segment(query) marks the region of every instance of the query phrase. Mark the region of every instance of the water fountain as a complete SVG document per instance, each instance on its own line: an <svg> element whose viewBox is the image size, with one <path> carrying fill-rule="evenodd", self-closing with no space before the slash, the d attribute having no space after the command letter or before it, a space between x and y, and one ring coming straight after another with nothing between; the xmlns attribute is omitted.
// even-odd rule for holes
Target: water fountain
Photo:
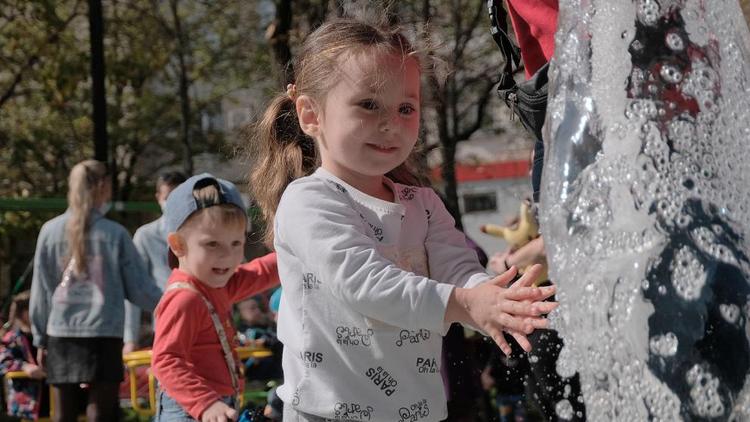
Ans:
<svg viewBox="0 0 750 422"><path fill-rule="evenodd" d="M564 419L572 417L571 400L585 400L588 421L750 420L750 250L750 35L736 0L561 0L545 136L546 150L541 209L542 230L548 250L551 279L558 282L560 307L550 318L566 342L556 368L564 376L581 373L582 398L570 397L557 403L557 414Z"/></svg>

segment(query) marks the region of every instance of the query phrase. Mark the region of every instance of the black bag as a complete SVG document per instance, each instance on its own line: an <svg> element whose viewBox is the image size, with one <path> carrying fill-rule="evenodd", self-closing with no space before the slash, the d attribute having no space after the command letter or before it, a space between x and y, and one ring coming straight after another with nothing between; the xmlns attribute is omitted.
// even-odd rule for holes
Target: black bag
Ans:
<svg viewBox="0 0 750 422"><path fill-rule="evenodd" d="M513 78L514 71L518 69L520 64L520 49L511 40L507 33L507 13L502 5L502 0L488 0L488 8L491 24L491 31L493 38L498 45L505 59L505 64L502 70L500 81L497 90L500 97L512 111L513 115L517 116L525 128L534 136L535 140L541 142L542 138L541 132L545 118L547 102L547 86L548 80L547 73L549 62L540 68L529 80L517 84Z"/></svg>
<svg viewBox="0 0 750 422"><path fill-rule="evenodd" d="M519 47L513 43L507 33L507 13L502 4L502 0L488 0L487 4L491 23L491 31L493 38L498 45L505 60L497 90L500 97L510 109L513 115L517 116L524 127L533 137L535 141L534 152L534 161L532 165L532 186L534 203L539 201L544 152L544 147L542 133L547 108L548 70L549 62L541 67L530 79L518 84L513 80L513 72L519 68L521 58Z"/></svg>

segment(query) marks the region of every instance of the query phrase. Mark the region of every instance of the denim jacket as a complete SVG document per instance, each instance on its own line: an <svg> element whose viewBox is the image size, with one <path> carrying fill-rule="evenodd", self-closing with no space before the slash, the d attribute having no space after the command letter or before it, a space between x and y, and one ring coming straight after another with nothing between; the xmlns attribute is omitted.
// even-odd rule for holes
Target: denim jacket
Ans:
<svg viewBox="0 0 750 422"><path fill-rule="evenodd" d="M30 304L30 314L34 343L38 347L46 347L48 336L61 337L109 337L122 338L124 321L124 299L128 300L149 311L157 305L162 293L151 278L126 229L119 224L103 217L98 211L93 211L87 236L87 274L74 277L66 283L61 283L62 276L68 262L68 246L66 238L65 227L70 215L69 211L43 224L36 246Z"/></svg>

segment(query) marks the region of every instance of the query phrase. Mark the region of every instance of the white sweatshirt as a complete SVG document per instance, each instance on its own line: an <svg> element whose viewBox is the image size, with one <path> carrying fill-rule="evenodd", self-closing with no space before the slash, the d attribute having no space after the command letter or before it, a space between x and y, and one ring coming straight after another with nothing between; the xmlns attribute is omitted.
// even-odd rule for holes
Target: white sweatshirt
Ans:
<svg viewBox="0 0 750 422"><path fill-rule="evenodd" d="M331 419L354 421L438 421L447 418L445 393L441 376L441 339L448 327L444 322L446 306L453 287L472 287L489 279L474 251L467 246L464 234L455 229L453 219L433 190L396 184L385 178L396 198L394 204L364 194L320 167L314 174L291 183L282 196L275 219L275 246L283 292L280 306L278 332L284 347L283 361L284 383L277 391L282 400L302 412Z"/></svg>

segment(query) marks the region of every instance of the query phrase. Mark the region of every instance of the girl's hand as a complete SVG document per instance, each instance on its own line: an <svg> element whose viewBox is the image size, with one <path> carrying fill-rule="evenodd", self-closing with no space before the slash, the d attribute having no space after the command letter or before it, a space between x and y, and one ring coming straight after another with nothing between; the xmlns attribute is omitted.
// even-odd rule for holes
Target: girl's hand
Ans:
<svg viewBox="0 0 750 422"><path fill-rule="evenodd" d="M38 367L44 370L46 366L46 349L40 347L40 348L37 349L37 354L36 359Z"/></svg>
<svg viewBox="0 0 750 422"><path fill-rule="evenodd" d="M539 316L548 313L557 307L557 302L542 302L555 293L555 286L531 287L542 268L539 264L532 266L512 287L507 287L518 271L514 267L486 283L469 289L456 288L451 295L446 312L446 321L465 323L473 326L489 334L507 356L512 352L502 333L507 332L513 336L521 347L527 352L531 350L531 345L526 336L538 328L547 328L549 321Z"/></svg>
<svg viewBox="0 0 750 422"><path fill-rule="evenodd" d="M24 363L22 366L22 371L26 373L30 378L35 379L42 379L46 377L45 371L37 365L30 363Z"/></svg>
<svg viewBox="0 0 750 422"><path fill-rule="evenodd" d="M136 347L134 342L127 342L123 344L122 353L124 355L132 352L135 351Z"/></svg>
<svg viewBox="0 0 750 422"><path fill-rule="evenodd" d="M216 401L204 411L201 417L201 422L223 422L234 421L237 419L238 415L237 411L220 401Z"/></svg>

